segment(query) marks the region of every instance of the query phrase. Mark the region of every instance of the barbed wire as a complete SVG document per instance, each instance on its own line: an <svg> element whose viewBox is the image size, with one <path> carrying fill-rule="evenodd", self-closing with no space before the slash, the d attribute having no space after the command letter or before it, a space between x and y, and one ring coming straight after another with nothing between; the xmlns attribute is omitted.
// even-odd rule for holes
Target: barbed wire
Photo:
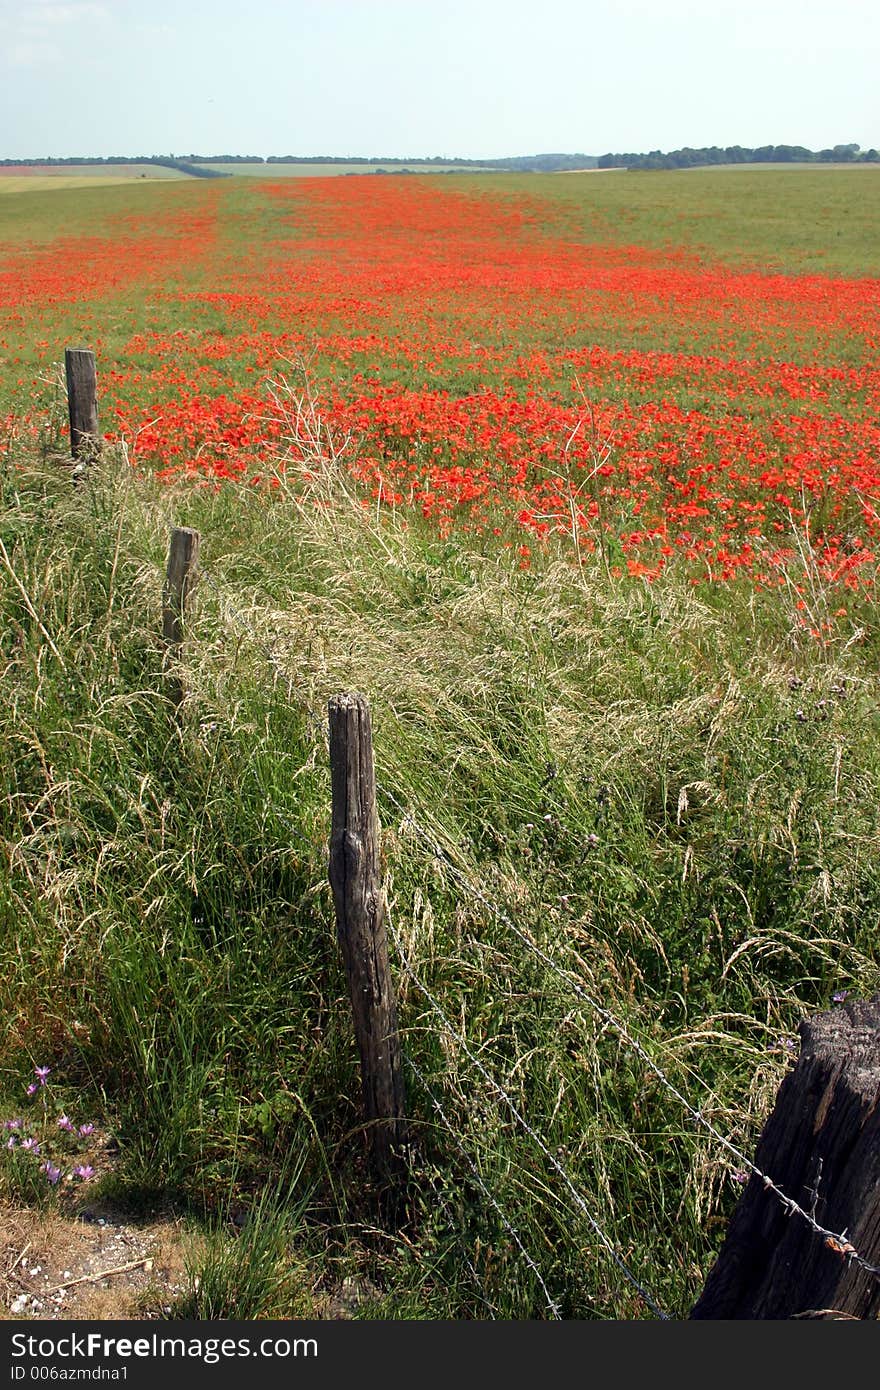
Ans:
<svg viewBox="0 0 880 1390"><path fill-rule="evenodd" d="M480 1191L495 1211L504 1228L520 1252L539 1285L545 1298L547 1307L555 1318L561 1318L561 1314L548 1289L540 1271L515 1228L484 1181L475 1163L462 1144L453 1126L417 1064L406 1053L404 1061L417 1078L432 1106L443 1122L458 1151L467 1164ZM315 846L302 831L278 808L254 766L254 779L267 801L272 801L275 814L288 831L312 850ZM244 620L240 613L233 611L232 616L239 626L263 651L272 665L276 666L277 653ZM327 727L307 701L303 701L304 708L310 720L326 742ZM480 1284L479 1277L471 1261L464 1255L477 1288ZM224 596L210 577L209 585L219 597ZM386 919L390 925L390 914L386 914Z"/></svg>
<svg viewBox="0 0 880 1390"><path fill-rule="evenodd" d="M463 1145L454 1127L430 1087L423 1073L409 1055L405 1053L404 1062L418 1080L462 1157L468 1165L480 1191L496 1212L504 1228L519 1250L524 1260L540 1286L546 1300L547 1306L555 1318L560 1319L561 1315L558 1306L551 1297L544 1280L533 1258L525 1247L520 1237L482 1177L476 1164ZM476 1279L476 1272L471 1265L472 1272Z"/></svg>
<svg viewBox="0 0 880 1390"><path fill-rule="evenodd" d="M670 1320L628 1267L590 1211L583 1197L558 1159L531 1125L514 1101L473 1052L464 1036L455 1028L429 988L424 983L411 965L398 935L388 918L388 929L404 969L415 985L424 995L440 1021L448 1037L458 1044L481 1075L498 1094L522 1128L533 1141L561 1179L575 1204L606 1251L628 1281L659 1319Z"/></svg>
<svg viewBox="0 0 880 1390"><path fill-rule="evenodd" d="M789 1215L798 1215L816 1235L822 1237L827 1248L855 1263L873 1277L880 1278L880 1267L871 1263L854 1247L846 1232L836 1232L824 1227L712 1123L673 1083L663 1069L617 1017L589 993L571 971L563 967L549 955L496 903L489 898L462 872L443 848L390 789L377 779L375 789L401 813L403 820L463 889L509 930L603 1020L641 1060L682 1107L687 1115L707 1132L753 1176L759 1179L766 1190L772 1192ZM233 611L233 619L262 650L273 667L279 671L278 653ZM304 699L302 705L310 721L325 743L328 736L326 723ZM407 962L400 944L395 942L405 968L435 1008L445 1018ZM476 1066L503 1095L502 1089L469 1051L466 1044L449 1025L450 1035L458 1039ZM666 1317L628 1271L626 1275L660 1318ZM199 571L199 578L207 577L209 584L222 599L222 592L205 571ZM546 1146L546 1154L568 1182L568 1178ZM617 1253L610 1245L609 1252L618 1263ZM584 1213L590 1223L592 1219L584 1205ZM530 1130L540 1146L543 1142Z"/></svg>
<svg viewBox="0 0 880 1390"><path fill-rule="evenodd" d="M622 1040L645 1064L661 1083L677 1100L688 1115L702 1127L753 1175L760 1179L766 1190L773 1192L787 1212L800 1216L816 1234L822 1236L829 1248L855 1262L866 1272L880 1277L880 1267L872 1264L859 1254L844 1232L835 1232L824 1227L808 1212L787 1194L689 1101L642 1045L611 1011L594 999L571 972L562 967L549 955L496 904L488 898L475 886L388 788L384 786L383 793L402 813L405 821L431 850L432 854L444 865L458 884L514 933L518 939L573 990Z"/></svg>

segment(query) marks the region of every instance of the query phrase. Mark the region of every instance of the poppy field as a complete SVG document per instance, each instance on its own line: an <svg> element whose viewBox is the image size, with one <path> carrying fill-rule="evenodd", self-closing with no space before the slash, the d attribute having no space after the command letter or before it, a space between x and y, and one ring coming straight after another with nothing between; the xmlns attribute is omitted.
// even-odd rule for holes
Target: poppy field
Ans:
<svg viewBox="0 0 880 1390"><path fill-rule="evenodd" d="M97 1198L173 1222L189 1271L174 1291L167 1273L115 1315L188 1318L613 1319L688 1317L720 1248L805 1018L860 1006L880 987L880 766L877 677L880 534L880 173L870 167L579 174L176 180L12 192L0 199L0 680L0 1125L0 1221L22 1204L74 1217ZM383 880L410 1131L405 1211L392 1221L370 1168L350 1003L327 874L332 792L326 744L326 702L346 689L365 693L372 713ZM96 350L101 430L111 444L71 487L62 365L66 346ZM160 640L169 530L184 524L200 532L199 576L176 653ZM837 1237L877 1265L875 1212L829 1225L827 1182L791 1196Z"/></svg>
<svg viewBox="0 0 880 1390"><path fill-rule="evenodd" d="M326 424L349 443L350 466L369 499L427 520L443 536L455 528L517 547L524 562L555 533L587 552L600 548L610 568L654 579L671 563L685 562L695 582L747 578L760 587L780 586L805 545L821 577L854 591L873 583L878 527L880 267L870 233L879 193L873 170L683 173L660 181L617 173L535 178L364 177L199 184L17 195L0 206L0 228L9 223L0 266L0 344L4 429L37 425L46 392L34 378L75 341L96 347L102 367L102 425L108 437L126 440L131 460L168 478L186 474L202 484L236 476L260 484L298 453L265 383L304 367L317 387Z"/></svg>

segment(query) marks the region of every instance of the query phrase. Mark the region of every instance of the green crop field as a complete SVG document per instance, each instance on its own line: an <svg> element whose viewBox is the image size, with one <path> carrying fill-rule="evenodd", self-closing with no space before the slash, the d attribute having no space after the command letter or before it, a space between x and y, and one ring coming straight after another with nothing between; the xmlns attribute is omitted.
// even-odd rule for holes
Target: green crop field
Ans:
<svg viewBox="0 0 880 1390"><path fill-rule="evenodd" d="M880 605L880 170L871 167L517 176L294 178L278 176L28 188L0 198L0 844L0 1210L62 1223L101 1201L172 1230L187 1252L180 1290L162 1273L113 1315L212 1318L331 1316L348 1290L347 1316L387 1319L686 1318L716 1257L804 1019L871 997L880 985ZM391 967L397 995L408 1126L405 1184L395 1203L369 1166L357 1054L327 872L331 798L326 737L327 700L355 689L371 701ZM61 365L67 345L96 350L103 450L73 475ZM200 531L199 570L179 651L162 643L163 580L172 526ZM859 1251L872 1236L858 1218L845 1235Z"/></svg>
<svg viewBox="0 0 880 1390"><path fill-rule="evenodd" d="M129 164L83 164L59 166L10 166L0 167L0 194L36 192L50 190L70 192L75 189L89 186L157 180L178 179L189 177L180 171L158 165L133 162Z"/></svg>
<svg viewBox="0 0 880 1390"><path fill-rule="evenodd" d="M639 244L690 249L725 263L745 263L794 273L810 271L843 276L876 276L880 271L880 250L876 234L880 213L880 165L855 167L801 166L703 168L655 173L590 172L541 179L540 195L575 235L589 243L630 241ZM511 175L499 185L513 196L535 188L534 179Z"/></svg>

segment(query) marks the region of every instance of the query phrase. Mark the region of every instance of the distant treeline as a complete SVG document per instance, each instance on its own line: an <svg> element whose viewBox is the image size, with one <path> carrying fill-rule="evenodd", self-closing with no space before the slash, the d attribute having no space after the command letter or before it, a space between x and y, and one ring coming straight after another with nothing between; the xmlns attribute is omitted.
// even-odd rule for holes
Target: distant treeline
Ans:
<svg viewBox="0 0 880 1390"><path fill-rule="evenodd" d="M270 164L287 163L303 163L367 165L381 165L391 169L409 165L434 166L466 170L473 169L519 172L551 172L559 170L596 167L597 157L583 154L548 153L531 156L516 156L491 159L468 159L437 156L403 159L399 157L306 157L290 155L282 156L269 156L265 162Z"/></svg>
<svg viewBox="0 0 880 1390"><path fill-rule="evenodd" d="M48 157L37 159L0 159L0 167L71 167L93 165L118 165L145 164L170 168L195 177L206 178L225 177L221 171L199 167L188 160L180 159L170 156L119 156L104 157L68 157L64 158Z"/></svg>
<svg viewBox="0 0 880 1390"><path fill-rule="evenodd" d="M649 153L637 153L604 154L597 159L597 168L624 168L635 170L672 169L702 166L753 163L816 163L879 162L880 158L875 148L862 152L857 142L814 151L801 146L787 145L769 145L753 148L739 146L719 147L683 148L666 153L656 150Z"/></svg>
<svg viewBox="0 0 880 1390"><path fill-rule="evenodd" d="M376 172L411 173L411 166L434 167L452 172L476 170L507 172L553 172L592 168L642 170L674 169L704 166L761 163L878 163L880 156L875 148L863 151L856 142L814 151L798 145L769 145L753 148L740 146L684 148L668 152L657 150L646 153L607 153L597 157L579 153L553 153L480 160L434 156L418 158L306 155L267 156L223 154L197 155L79 157L31 159L0 159L0 167L37 167L103 165L154 165L169 168L195 177L212 178L229 176L211 165L272 165L295 164L374 168Z"/></svg>
<svg viewBox="0 0 880 1390"><path fill-rule="evenodd" d="M275 156L191 155L184 157L189 161L197 163L298 164L369 166L381 165L387 170L405 171L409 166L436 166L448 169L470 169L524 172L550 172L558 170L596 167L596 155L552 153L532 156L517 156L492 159L469 159L439 156L415 157L408 158L379 156L313 156L293 155Z"/></svg>
<svg viewBox="0 0 880 1390"><path fill-rule="evenodd" d="M81 157L30 159L1 159L0 167L18 166L27 167L138 164L160 165L199 177L224 177L222 171L206 167L214 164L267 165L280 164L374 166L381 165L386 172L408 172L411 165L428 166L458 170L493 170L515 172L551 172L568 169L593 168L598 163L595 155L555 153L481 160L435 156L404 159L400 157L320 156L287 155L281 156L234 155L229 153L207 155L193 154L143 157L138 156Z"/></svg>

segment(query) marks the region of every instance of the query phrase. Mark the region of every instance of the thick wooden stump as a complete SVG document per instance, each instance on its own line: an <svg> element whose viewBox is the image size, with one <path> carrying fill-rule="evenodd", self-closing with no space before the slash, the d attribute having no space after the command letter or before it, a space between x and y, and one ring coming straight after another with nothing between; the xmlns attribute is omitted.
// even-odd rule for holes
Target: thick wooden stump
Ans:
<svg viewBox="0 0 880 1390"><path fill-rule="evenodd" d="M754 1164L827 1231L841 1233L870 1265L880 1266L880 994L869 1002L853 1002L800 1025L801 1051L796 1067L784 1080L756 1150ZM796 1212L787 1212L776 1195L753 1173L733 1215L724 1245L690 1317L704 1319L779 1319L805 1317L874 1319L880 1315L880 1279L816 1231Z"/></svg>
<svg viewBox="0 0 880 1390"><path fill-rule="evenodd" d="M357 694L340 694L329 701L329 727L332 799L329 876L334 898L339 939L346 968L362 1075L364 1115L371 1134L373 1161L381 1177L397 1180L402 1174L401 1147L404 1141L404 1093L395 1001L389 966L381 874L370 714L366 698Z"/></svg>

